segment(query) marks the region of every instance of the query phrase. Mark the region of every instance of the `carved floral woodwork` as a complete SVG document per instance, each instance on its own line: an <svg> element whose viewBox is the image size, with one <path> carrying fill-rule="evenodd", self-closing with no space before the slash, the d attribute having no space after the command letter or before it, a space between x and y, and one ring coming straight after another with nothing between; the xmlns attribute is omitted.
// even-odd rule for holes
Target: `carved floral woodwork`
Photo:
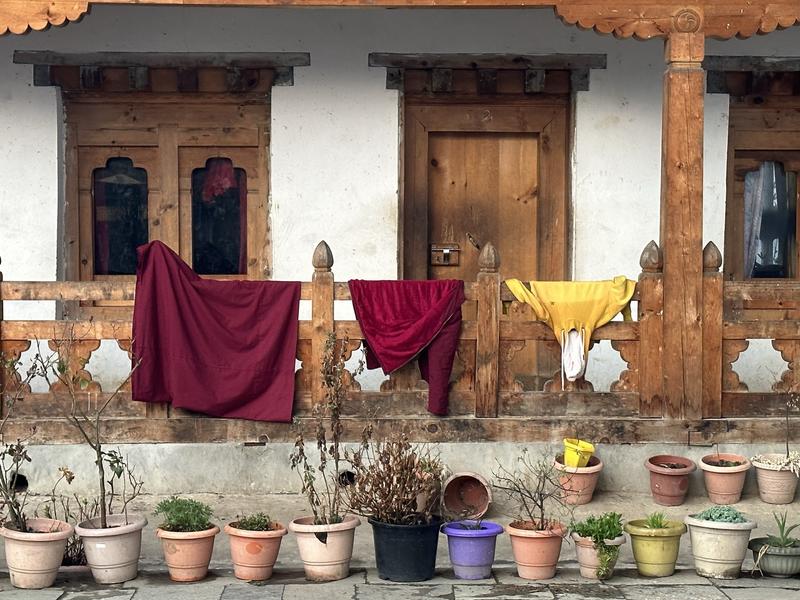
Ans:
<svg viewBox="0 0 800 600"><path fill-rule="evenodd" d="M612 348L619 352L620 356L627 364L626 368L620 374L618 379L611 384L610 389L611 392L634 392L639 390L639 342L635 341L611 341Z"/></svg>
<svg viewBox="0 0 800 600"><path fill-rule="evenodd" d="M48 341L48 346L53 352L57 352L61 358L66 357L66 367L65 376L72 377L76 387L76 391L93 393L102 391L99 383L92 380L92 375L85 368L91 357L92 353L100 347L100 340L92 339L53 339ZM51 391L67 391L67 385L60 381L51 381Z"/></svg>
<svg viewBox="0 0 800 600"><path fill-rule="evenodd" d="M26 385L22 386L22 375L15 369L15 364L23 353L29 349L31 344L30 340L2 340L0 343L0 355L3 358L1 378L2 376L2 389L4 393L12 395L20 390L25 393L30 392L30 386Z"/></svg>
<svg viewBox="0 0 800 600"><path fill-rule="evenodd" d="M76 21L89 10L89 2L85 0L81 1L67 0L0 0L0 35L10 32L16 34L26 33L29 29L42 30L51 25L62 25L69 21Z"/></svg>
<svg viewBox="0 0 800 600"><path fill-rule="evenodd" d="M795 366L800 356L800 341L796 340L773 340L772 343L773 348L780 353L782 359L788 363L787 368L781 375L780 379L772 385L772 389L776 392L788 393L797 391L797 374L795 370Z"/></svg>
<svg viewBox="0 0 800 600"><path fill-rule="evenodd" d="M749 348L749 342L746 340L724 340L722 350L722 373L723 381L722 390L728 392L748 392L748 387L745 383L740 381L738 373L733 370L732 363L739 359L740 354Z"/></svg>
<svg viewBox="0 0 800 600"><path fill-rule="evenodd" d="M507 341L501 340L499 347L500 356L499 369L499 390L503 391L522 392L524 388L521 382L517 380L513 360L516 355L525 348L526 344L525 340L519 340Z"/></svg>

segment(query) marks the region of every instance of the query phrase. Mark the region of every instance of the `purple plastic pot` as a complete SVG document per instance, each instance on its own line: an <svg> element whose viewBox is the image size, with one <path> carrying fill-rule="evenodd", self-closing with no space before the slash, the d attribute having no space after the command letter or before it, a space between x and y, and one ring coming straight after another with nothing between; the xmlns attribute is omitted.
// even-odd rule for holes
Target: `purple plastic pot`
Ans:
<svg viewBox="0 0 800 600"><path fill-rule="evenodd" d="M473 580L483 579L491 577L492 569L495 553L496 537L503 532L503 527L493 522L464 520L444 524L440 530L448 537L449 552L455 575L458 579ZM479 525L478 529L474 528Z"/></svg>

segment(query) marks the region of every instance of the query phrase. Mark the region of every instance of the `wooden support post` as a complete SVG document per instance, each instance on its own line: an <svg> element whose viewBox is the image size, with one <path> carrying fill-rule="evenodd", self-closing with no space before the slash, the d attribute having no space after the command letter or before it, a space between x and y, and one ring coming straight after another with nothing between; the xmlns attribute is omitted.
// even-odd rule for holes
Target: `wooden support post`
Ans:
<svg viewBox="0 0 800 600"><path fill-rule="evenodd" d="M722 357L723 313L723 277L719 270L722 264L722 256L716 245L709 241L703 250L703 359L702 363L703 373L703 394L702 417L707 418L717 418L722 417Z"/></svg>
<svg viewBox="0 0 800 600"><path fill-rule="evenodd" d="M479 259L480 271L477 276L477 329L475 382L476 398L475 413L476 417L497 417L498 409L498 390L501 299L500 292L499 256L496 249L491 243L487 243L482 250Z"/></svg>
<svg viewBox="0 0 800 600"><path fill-rule="evenodd" d="M639 416L644 417L659 418L663 416L663 387L662 364L663 326L663 277L662 273L663 261L661 251L655 241L651 241L645 247L640 258L641 273L638 285L639 291L638 316L640 340L639 345L639 385L640 397Z"/></svg>
<svg viewBox="0 0 800 600"><path fill-rule="evenodd" d="M701 64L704 56L704 38L700 22L688 23L677 20L666 42L667 69L664 77L662 135L662 161L660 243L664 264L664 324L662 364L664 379L665 416L671 418L698 419L702 417L703 366L702 361L702 228L704 71Z"/></svg>
<svg viewBox="0 0 800 600"><path fill-rule="evenodd" d="M331 250L326 241L321 241L315 249L312 260L314 271L312 278L312 334L311 379L312 385L311 392L313 404L321 403L324 399L324 391L322 382L321 371L327 337L334 331L334 276L331 270L334 262Z"/></svg>

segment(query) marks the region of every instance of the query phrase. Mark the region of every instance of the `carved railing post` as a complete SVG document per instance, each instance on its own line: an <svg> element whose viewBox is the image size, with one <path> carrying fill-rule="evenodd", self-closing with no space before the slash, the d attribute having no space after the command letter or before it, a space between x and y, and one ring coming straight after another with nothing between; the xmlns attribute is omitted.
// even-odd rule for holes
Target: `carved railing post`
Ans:
<svg viewBox="0 0 800 600"><path fill-rule="evenodd" d="M638 285L639 293L638 311L639 333L639 365L640 417L662 417L664 412L663 399L662 356L663 330L663 261L660 249L654 240L645 246L640 258L641 272Z"/></svg>
<svg viewBox="0 0 800 600"><path fill-rule="evenodd" d="M480 272L477 276L477 330L475 384L476 397L475 412L476 417L496 417L498 413L498 391L501 299L500 292L499 256L496 249L491 243L487 243L482 250L479 259Z"/></svg>
<svg viewBox="0 0 800 600"><path fill-rule="evenodd" d="M316 405L324 400L324 392L321 371L326 341L329 334L334 331L334 276L331 270L334 262L331 250L326 241L321 241L315 249L312 260L314 271L312 278L312 336L311 387L312 401Z"/></svg>
<svg viewBox="0 0 800 600"><path fill-rule="evenodd" d="M702 417L707 418L722 417L722 379L723 301L723 279L720 269L722 262L722 256L718 248L713 242L709 241L703 249L703 380L703 396Z"/></svg>

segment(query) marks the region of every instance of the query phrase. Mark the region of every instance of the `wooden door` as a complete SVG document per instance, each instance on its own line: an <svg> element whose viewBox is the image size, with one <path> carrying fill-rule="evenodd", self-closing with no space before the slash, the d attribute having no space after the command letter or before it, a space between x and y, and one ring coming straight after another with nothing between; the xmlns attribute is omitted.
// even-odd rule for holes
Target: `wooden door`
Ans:
<svg viewBox="0 0 800 600"><path fill-rule="evenodd" d="M474 281L478 273L478 258L482 247L490 241L499 251L501 276L543 280L564 279L567 273L567 102L549 98L546 102L535 100L508 105L478 104L409 104L406 109L404 219L404 276L409 279L450 278ZM559 365L553 359L553 347L529 342L515 363L518 379L526 388L539 389ZM474 318L474 306L464 305L465 318Z"/></svg>

